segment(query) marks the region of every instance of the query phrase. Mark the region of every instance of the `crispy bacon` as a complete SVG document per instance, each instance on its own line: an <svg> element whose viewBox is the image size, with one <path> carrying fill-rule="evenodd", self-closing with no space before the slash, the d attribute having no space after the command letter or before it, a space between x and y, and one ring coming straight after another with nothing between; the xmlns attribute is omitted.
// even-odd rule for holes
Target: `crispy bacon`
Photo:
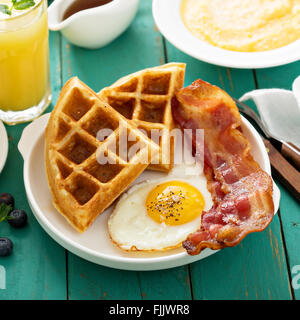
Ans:
<svg viewBox="0 0 300 320"><path fill-rule="evenodd" d="M175 122L183 129L204 129L204 170L207 180L207 186L212 195L214 205L210 210L202 213L201 228L189 236L183 243L183 247L192 255L199 254L204 248L219 249L237 245L247 234L264 230L272 220L274 213L274 207L272 197L273 188L271 176L264 172L250 154L251 148L249 142L243 134L241 128L241 118L238 110L233 100L221 89L201 80L197 80L191 85L179 91L172 102L172 109ZM194 135L191 142L195 150L197 142Z"/></svg>

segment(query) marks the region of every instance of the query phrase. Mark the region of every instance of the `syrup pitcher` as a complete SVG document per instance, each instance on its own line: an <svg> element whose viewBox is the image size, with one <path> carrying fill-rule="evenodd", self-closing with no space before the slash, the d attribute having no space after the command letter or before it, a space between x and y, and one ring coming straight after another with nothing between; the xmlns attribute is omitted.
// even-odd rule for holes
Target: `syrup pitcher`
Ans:
<svg viewBox="0 0 300 320"><path fill-rule="evenodd" d="M138 8L139 0L55 0L48 9L48 21L49 29L53 31L61 31L64 36L72 43L78 46L93 49L99 48L108 44L115 39L127 29L134 17Z"/></svg>

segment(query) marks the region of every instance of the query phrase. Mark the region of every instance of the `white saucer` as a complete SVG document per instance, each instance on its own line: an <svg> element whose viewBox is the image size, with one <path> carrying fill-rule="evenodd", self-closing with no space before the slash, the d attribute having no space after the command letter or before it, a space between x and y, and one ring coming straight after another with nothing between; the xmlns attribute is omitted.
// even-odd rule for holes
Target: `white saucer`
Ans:
<svg viewBox="0 0 300 320"><path fill-rule="evenodd" d="M211 45L195 37L185 26L180 16L180 4L182 0L153 0L153 17L158 28L165 38L177 48L187 54L199 60L218 65L227 67L251 69L252 68L264 68L282 65L299 60L300 58L300 39L288 45L277 49L261 52L238 52L222 49Z"/></svg>
<svg viewBox="0 0 300 320"><path fill-rule="evenodd" d="M39 223L51 237L64 247L73 253L85 259L101 265L120 269L133 270L156 270L169 268L184 265L204 258L216 252L210 249L206 249L196 256L189 256L183 248L176 249L163 252L151 253L129 253L125 252L113 245L109 238L107 227L107 220L112 208L109 208L97 218L93 224L87 231L82 234L78 233L53 206L44 168L44 133L49 117L48 113L33 122L24 129L23 133L18 146L21 153L24 159L24 182L28 200L32 210ZM254 157L265 171L271 173L269 159L265 147L259 135L247 120L243 118L243 130L253 147L253 153ZM136 183L143 180L155 177L162 177L164 173L150 171L146 171L134 182ZM280 194L279 190L274 183L274 200L276 212L278 210Z"/></svg>
<svg viewBox="0 0 300 320"><path fill-rule="evenodd" d="M4 125L1 120L0 123L0 174L6 162L7 157L8 153L8 139L6 130Z"/></svg>

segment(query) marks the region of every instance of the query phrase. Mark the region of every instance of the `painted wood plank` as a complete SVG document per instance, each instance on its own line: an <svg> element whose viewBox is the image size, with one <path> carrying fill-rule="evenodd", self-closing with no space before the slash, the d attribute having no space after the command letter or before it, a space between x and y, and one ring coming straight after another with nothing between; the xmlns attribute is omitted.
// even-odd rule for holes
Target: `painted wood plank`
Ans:
<svg viewBox="0 0 300 320"><path fill-rule="evenodd" d="M219 252L205 260L196 263L191 266L192 280L194 295L197 299L291 299L291 293L289 288L283 247L280 235L280 225L276 216L270 227L265 232L250 235L237 247L225 249Z"/></svg>
<svg viewBox="0 0 300 320"><path fill-rule="evenodd" d="M299 246L300 240L300 203L297 201L281 186L280 188L281 192L280 217L281 215L282 224L290 269L291 277L295 276L292 271L298 268L295 266L300 266L300 250ZM257 81L259 88L280 88L291 89L293 80L300 74L300 61L284 66L270 69L256 70ZM295 288L294 291L296 299L300 299L300 290Z"/></svg>
<svg viewBox="0 0 300 320"><path fill-rule="evenodd" d="M300 207L298 202L280 185L281 195L281 204L280 215L283 227L285 241L291 276L291 280L296 282L297 286L293 286L295 298L300 301L300 287L299 289L300 281L296 277L300 271L300 249L299 245L300 241Z"/></svg>
<svg viewBox="0 0 300 320"><path fill-rule="evenodd" d="M287 65L273 68L259 69L255 71L257 80L258 88L279 88L291 90L294 79L300 75L300 60L297 62L291 63Z"/></svg>
<svg viewBox="0 0 300 320"><path fill-rule="evenodd" d="M283 244L280 231L280 224L278 216L275 216L271 224L264 232L250 235L238 247L225 249L206 259L190 265L193 295L195 299L291 299L292 295L289 285L288 276L288 272L285 259ZM186 86L196 79L201 78L223 88L231 95L237 98L247 91L255 89L255 85L252 70L247 70L231 69L219 67L198 61L180 52L167 42L167 57L169 61L178 61L187 63Z"/></svg>
<svg viewBox="0 0 300 320"><path fill-rule="evenodd" d="M141 287L141 294L143 299L148 300L159 300L163 299L178 300L188 300L192 299L192 296L190 283L189 270L188 266L179 267L170 269L157 271L139 272L140 283Z"/></svg>
<svg viewBox="0 0 300 320"><path fill-rule="evenodd" d="M69 262L68 266L69 282L69 292L68 299L73 300L106 300L117 299L134 300L141 299L141 294L138 277L136 272L118 270L100 266L82 259L70 253L69 254Z"/></svg>
<svg viewBox="0 0 300 320"><path fill-rule="evenodd" d="M96 91L111 84L122 76L145 68L154 66L164 63L164 55L163 46L160 35L154 27L151 10L152 1L148 0L142 0L140 5L138 13L131 26L123 35L106 47L98 50L88 50L76 47L63 40L63 82L67 81L71 76L77 76ZM170 272L165 271L149 272L131 272L111 269L89 263L69 253L69 299L138 299L142 298L149 299L166 299L170 298L179 299L191 298L190 289L188 283L188 271L186 267L178 268Z"/></svg>
<svg viewBox="0 0 300 320"><path fill-rule="evenodd" d="M8 192L15 196L16 203L16 207L24 209L28 214L29 224L23 229L20 230L12 229L7 222L0 223L0 236L9 237L14 242L14 250L12 255L8 257L0 257L0 265L4 266L6 270L6 290L0 290L0 300L13 299L66 299L66 281L65 250L51 239L43 230L35 219L30 209L26 198L23 180L23 160L17 148L17 145L23 129L27 124L23 124L10 127L6 126L9 137L9 153L6 165L3 171L0 175L0 192ZM51 70L53 95L57 98L58 90L60 83L60 75L56 76L55 70L60 69L59 48L60 35L56 34L50 34L50 49Z"/></svg>
<svg viewBox="0 0 300 320"><path fill-rule="evenodd" d="M61 89L62 83L62 77L61 54L61 44L62 38L60 33L50 31L49 34L50 57L50 76L51 82L52 98L52 102L50 106L49 107L48 111L52 110L58 98Z"/></svg>

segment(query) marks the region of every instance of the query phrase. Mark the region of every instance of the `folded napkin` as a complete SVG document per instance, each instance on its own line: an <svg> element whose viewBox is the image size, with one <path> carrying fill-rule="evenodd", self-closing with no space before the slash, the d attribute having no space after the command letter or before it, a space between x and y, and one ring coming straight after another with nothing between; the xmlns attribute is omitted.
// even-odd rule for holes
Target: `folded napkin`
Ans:
<svg viewBox="0 0 300 320"><path fill-rule="evenodd" d="M278 89L260 89L249 92L243 95L239 100L244 102L251 99L256 105L261 119L264 124L273 137L279 140L283 140L287 142L291 142L300 148L300 76L293 82L293 91Z"/></svg>

